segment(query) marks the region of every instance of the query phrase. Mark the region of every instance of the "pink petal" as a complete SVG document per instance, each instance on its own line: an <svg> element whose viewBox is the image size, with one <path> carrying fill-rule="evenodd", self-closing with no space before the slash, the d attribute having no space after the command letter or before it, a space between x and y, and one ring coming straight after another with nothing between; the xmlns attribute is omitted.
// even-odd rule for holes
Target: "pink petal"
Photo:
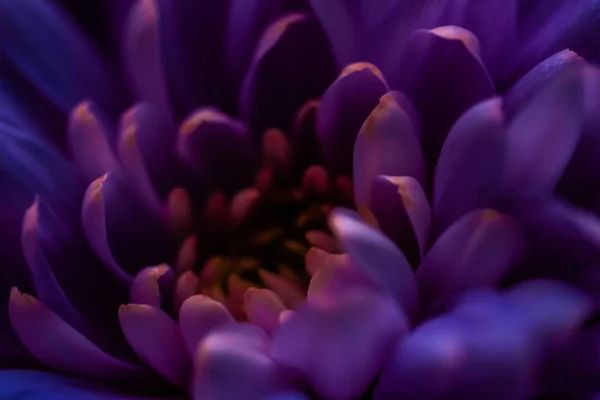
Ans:
<svg viewBox="0 0 600 400"><path fill-rule="evenodd" d="M302 290L295 284L282 276L274 274L265 270L259 270L259 275L266 285L269 288L281 298L286 306L293 309L297 307L305 301L305 296Z"/></svg>
<svg viewBox="0 0 600 400"><path fill-rule="evenodd" d="M273 291L266 289L249 288L245 294L245 309L249 321L254 324L263 328L268 334L272 334L279 326L279 316L286 308L280 298Z"/></svg>
<svg viewBox="0 0 600 400"><path fill-rule="evenodd" d="M159 283L160 278L172 273L171 267L166 264L161 264L161 265L145 268L136 275L130 288L130 302L137 304L142 304L152 306L157 308L161 308L161 293Z"/></svg>
<svg viewBox="0 0 600 400"><path fill-rule="evenodd" d="M175 286L174 297L174 307L176 311L179 311L183 303L189 298L196 294L200 281L196 274L192 270L187 270L181 274L178 278Z"/></svg>

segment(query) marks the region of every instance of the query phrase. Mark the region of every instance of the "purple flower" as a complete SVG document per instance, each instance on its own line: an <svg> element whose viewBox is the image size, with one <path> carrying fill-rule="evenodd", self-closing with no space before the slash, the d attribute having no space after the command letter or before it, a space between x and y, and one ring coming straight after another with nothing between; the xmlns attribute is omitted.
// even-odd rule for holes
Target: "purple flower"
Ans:
<svg viewBox="0 0 600 400"><path fill-rule="evenodd" d="M0 339L0 355L7 370L0 371L0 395L45 397L48 391L81 398L318 399L332 400L412 398L525 399L537 396L589 396L600 390L597 380L600 364L590 357L600 339L595 319L599 289L598 146L600 72L571 50L559 47L570 41L592 55L590 43L573 39L589 25L583 15L594 7L577 2L457 1L290 1L251 0L166 2L151 0L105 2L113 25L99 52L63 11L49 1L23 0L17 4L0 3L4 111L0 111L3 145L0 161L1 204L5 293L10 297ZM61 375L33 371L24 350L37 362Z"/></svg>

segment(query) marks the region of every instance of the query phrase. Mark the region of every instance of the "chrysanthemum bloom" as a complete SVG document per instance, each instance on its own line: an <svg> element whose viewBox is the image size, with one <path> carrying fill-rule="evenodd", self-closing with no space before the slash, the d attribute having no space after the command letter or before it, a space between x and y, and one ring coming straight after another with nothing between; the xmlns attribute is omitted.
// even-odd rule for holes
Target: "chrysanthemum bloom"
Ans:
<svg viewBox="0 0 600 400"><path fill-rule="evenodd" d="M193 2L166 3L140 0L128 8L121 27L124 73L138 101L116 121L120 103L127 103L80 32L50 2L1 3L6 101L14 112L2 116L8 150L1 161L10 223L24 215L21 244L37 297L12 276L5 280L13 288L8 309L15 335L36 360L55 370L143 395L222 399L317 398L339 400L362 398L528 398L535 395L589 395L598 389L596 359L584 359L598 344L597 326L579 330L595 311L598 220L580 208L594 209L598 72L569 49L550 55L561 26L569 27L580 5L555 1L552 8L494 2L359 3L347 8L343 2L312 2L317 20L302 3L289 8L269 1ZM5 393L15 395L26 383L63 388L65 395L123 398L96 387L39 373L4 371ZM39 138L44 135L71 155L78 173L91 182L78 208L76 172ZM51 135L61 124L60 112L70 112L66 140ZM27 194L39 195L30 206ZM10 247L6 254L19 261Z"/></svg>

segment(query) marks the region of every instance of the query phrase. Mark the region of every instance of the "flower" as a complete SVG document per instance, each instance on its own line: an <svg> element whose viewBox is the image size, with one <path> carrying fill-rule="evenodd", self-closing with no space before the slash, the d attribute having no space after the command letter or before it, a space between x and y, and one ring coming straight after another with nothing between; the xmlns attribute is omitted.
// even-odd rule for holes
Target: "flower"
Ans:
<svg viewBox="0 0 600 400"><path fill-rule="evenodd" d="M596 177L594 173L598 71L571 50L554 51L575 24L583 8L568 1L552 9L491 2L357 3L353 8L340 1L292 4L290 8L268 1L203 2L138 0L130 7L116 7L125 79L137 101L117 120L123 103L130 103L120 81L66 15L50 2L0 3L3 27L12 37L0 37L5 58L5 97L14 104L15 115L4 115L6 140L16 152L7 154L7 193L17 193L7 209L23 218L21 244L36 296L11 289L8 311L15 335L36 360L55 370L106 384L114 391L224 399L317 398L336 400L361 398L527 398L534 395L590 395L597 391L594 362L577 363L598 340L595 327L585 328L595 313L598 220L583 208L594 209ZM78 397L115 398L127 396L65 378L34 372L3 371L8 395L50 384ZM556 383L553 377L567 374L563 365L576 366L567 383ZM66 138L56 134L69 113ZM51 168L46 179L39 178L39 168ZM38 195L25 212L27 194ZM10 249L10 259L18 265L21 256ZM63 149L73 158L66 161L57 154ZM91 182L85 192L78 190L81 181Z"/></svg>

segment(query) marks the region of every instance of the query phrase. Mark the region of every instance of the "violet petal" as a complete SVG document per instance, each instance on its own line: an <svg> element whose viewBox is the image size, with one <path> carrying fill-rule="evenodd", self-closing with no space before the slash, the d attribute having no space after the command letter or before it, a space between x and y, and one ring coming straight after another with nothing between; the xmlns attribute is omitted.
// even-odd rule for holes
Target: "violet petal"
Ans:
<svg viewBox="0 0 600 400"><path fill-rule="evenodd" d="M166 264L162 264L157 266L147 267L138 273L133 280L130 289L130 301L131 303L148 305L157 308L161 308L161 300L162 302L159 280L160 278L172 273L171 267Z"/></svg>

